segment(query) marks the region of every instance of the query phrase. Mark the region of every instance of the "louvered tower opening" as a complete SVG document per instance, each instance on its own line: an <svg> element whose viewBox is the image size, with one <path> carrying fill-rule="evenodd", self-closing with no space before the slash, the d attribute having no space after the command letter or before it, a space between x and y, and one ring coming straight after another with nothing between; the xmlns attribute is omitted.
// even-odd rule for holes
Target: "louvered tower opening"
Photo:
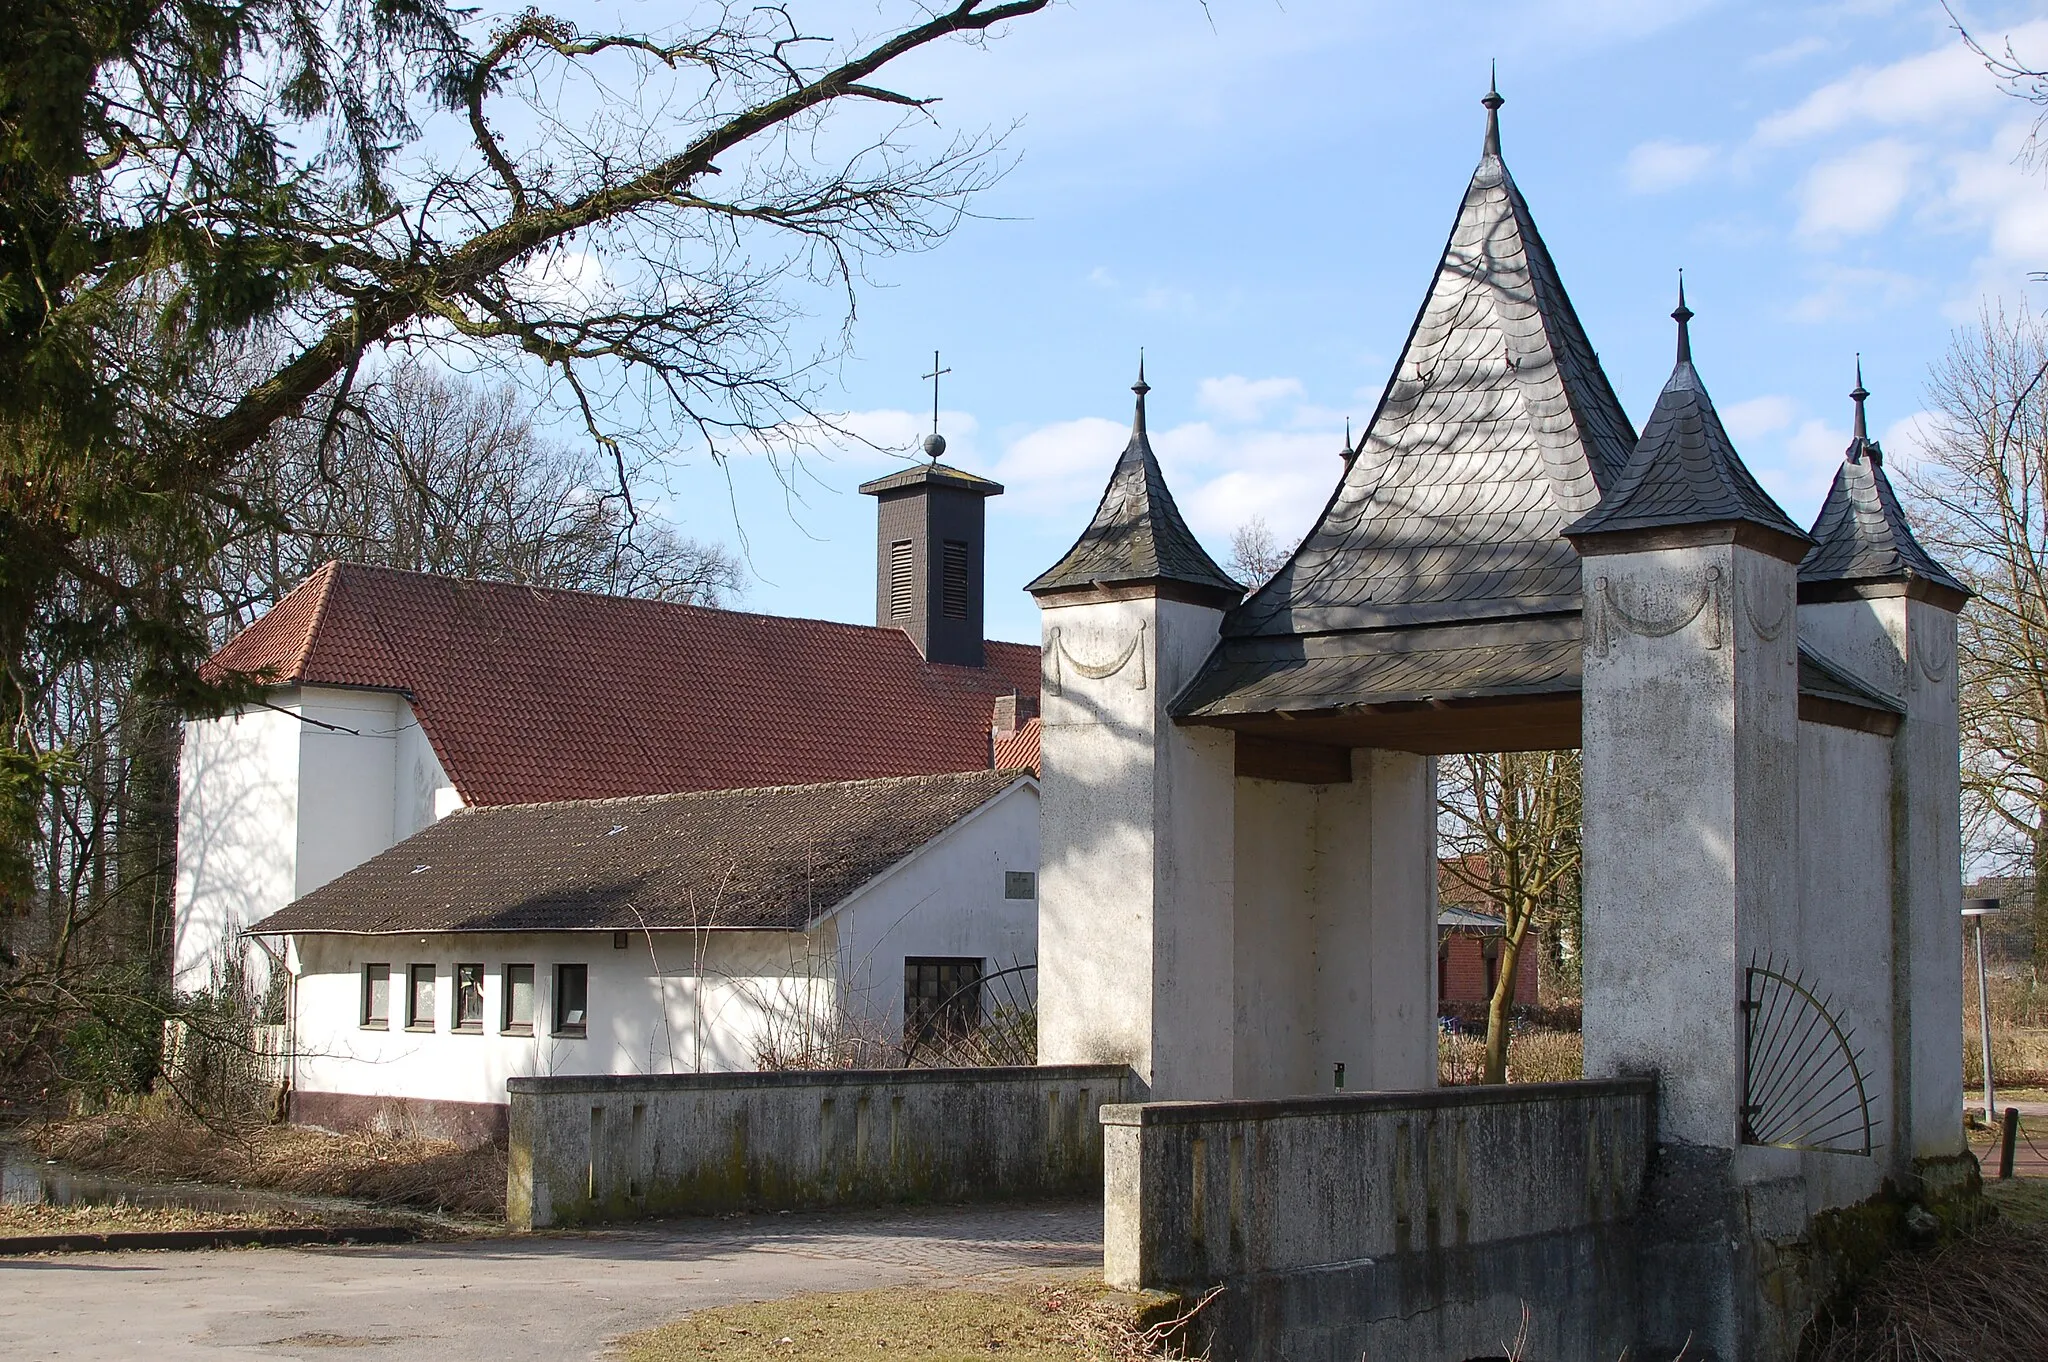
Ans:
<svg viewBox="0 0 2048 1362"><path fill-rule="evenodd" d="M965 541L946 540L942 542L942 572L941 595L942 614L946 619L965 620L969 617L970 589L969 546Z"/></svg>
<svg viewBox="0 0 2048 1362"><path fill-rule="evenodd" d="M898 540L891 543L889 555L889 614L892 619L901 620L910 618L913 612L914 594L914 557L912 540Z"/></svg>

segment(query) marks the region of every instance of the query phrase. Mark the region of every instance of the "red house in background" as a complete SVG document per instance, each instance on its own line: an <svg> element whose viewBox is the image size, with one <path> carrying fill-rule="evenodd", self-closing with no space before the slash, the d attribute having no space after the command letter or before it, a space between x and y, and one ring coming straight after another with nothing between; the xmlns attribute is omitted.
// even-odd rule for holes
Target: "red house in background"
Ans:
<svg viewBox="0 0 2048 1362"><path fill-rule="evenodd" d="M1453 868L1455 863L1447 857L1439 867L1439 901L1438 998L1442 1003L1484 1003L1490 1000L1499 978L1500 956L1504 933L1501 915L1489 904L1483 902L1466 877ZM1541 943L1538 931L1531 927L1516 965L1515 1002L1532 1005L1541 1001L1539 960ZM1465 858L1472 866L1471 873L1484 877L1484 857Z"/></svg>

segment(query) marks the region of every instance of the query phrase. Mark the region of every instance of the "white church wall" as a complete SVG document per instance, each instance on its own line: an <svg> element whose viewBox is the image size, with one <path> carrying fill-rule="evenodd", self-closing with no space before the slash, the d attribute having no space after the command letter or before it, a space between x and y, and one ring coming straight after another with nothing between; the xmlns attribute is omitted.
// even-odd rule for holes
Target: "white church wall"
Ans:
<svg viewBox="0 0 2048 1362"><path fill-rule="evenodd" d="M1370 938L1332 956L1346 976L1340 990L1323 986L1326 1014L1358 1018L1347 1027L1355 1038L1368 1016L1370 1060L1351 1085L1386 1090L1432 1088L1437 1085L1436 972L1438 892L1436 847L1437 791L1435 759L1401 751L1354 751L1354 771L1369 773L1371 795ZM1323 875L1336 885L1351 882L1345 858L1358 856L1356 844L1343 829L1331 828L1325 839ZM1370 970L1370 993L1350 995L1360 969Z"/></svg>
<svg viewBox="0 0 2048 1362"><path fill-rule="evenodd" d="M826 1015L834 999L835 934L829 927L814 933L728 931L632 933L620 949L609 932L419 934L383 936L311 934L293 938L294 1092L367 1099L360 1103L314 1103L316 1110L368 1118L391 1100L501 1106L507 1077L735 1071L756 1068L764 1047L789 1042L809 1019ZM588 1012L584 1035L553 1033L556 965L584 964L588 971ZM507 964L534 966L534 1021L529 1034L505 1031L504 983ZM455 966L472 963L484 966L483 1025L476 1031L454 1030ZM405 1024L409 968L416 965L434 966L433 1023L415 1030ZM362 1025L365 967L389 967L389 1025L375 1029Z"/></svg>
<svg viewBox="0 0 2048 1362"><path fill-rule="evenodd" d="M1036 876L1039 870L1040 796L1035 783L1025 782L1011 788L846 900L831 916L837 932L837 976L843 983L847 1006L885 1042L904 1040L904 969L907 956L970 958L981 961L985 973L1038 960L1038 897L1008 899L1005 874L1014 870ZM1019 989L1035 991L1035 976L1025 976Z"/></svg>
<svg viewBox="0 0 2048 1362"><path fill-rule="evenodd" d="M175 986L186 990L204 987L222 965L239 930L370 858L461 804L406 699L393 693L305 686L274 692L268 706L187 724L181 756ZM252 985L261 990L268 971L264 954L244 951Z"/></svg>
<svg viewBox="0 0 2048 1362"><path fill-rule="evenodd" d="M1838 1018L1852 1031L1881 1146L1897 1141L1899 1127L1893 1108L1891 1013L1893 980L1891 865L1891 739L1805 721L1799 728L1800 931L1789 955L1791 968L1831 1002ZM1871 1160L1814 1153L1805 1157L1809 1211L1852 1204L1877 1193L1888 1170L1888 1150L1880 1148Z"/></svg>
<svg viewBox="0 0 2048 1362"><path fill-rule="evenodd" d="M295 897L300 723L295 713L296 692L278 694L278 710L252 709L237 714L185 723L180 760L173 984L181 992L210 987L227 962L223 943L234 942L237 931Z"/></svg>
<svg viewBox="0 0 2048 1362"><path fill-rule="evenodd" d="M1322 980L1319 957L1316 858L1320 804L1339 787L1239 777L1235 796L1234 1062L1237 1098L1268 1098L1324 1091L1330 1087L1330 1073L1317 1074L1322 1049L1317 997ZM1359 843L1368 842L1363 825L1352 832Z"/></svg>

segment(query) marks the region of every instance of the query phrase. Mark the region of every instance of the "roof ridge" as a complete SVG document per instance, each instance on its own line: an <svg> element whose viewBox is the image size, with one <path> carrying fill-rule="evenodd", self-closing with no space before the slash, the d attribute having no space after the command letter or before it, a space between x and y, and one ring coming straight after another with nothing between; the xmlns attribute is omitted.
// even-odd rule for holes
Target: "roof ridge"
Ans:
<svg viewBox="0 0 2048 1362"><path fill-rule="evenodd" d="M310 611L296 650L292 656L290 669L282 675L288 678L301 678L305 674L321 622L340 574L337 560L329 560L274 605L270 610L275 610L298 591L318 581Z"/></svg>
<svg viewBox="0 0 2048 1362"><path fill-rule="evenodd" d="M1009 776L1007 783L1036 778L1023 769L972 768L967 770L775 785L705 789L603 797L591 799L568 799L468 805L451 813L448 817L508 810L633 805L792 792L918 784L1002 776Z"/></svg>
<svg viewBox="0 0 2048 1362"><path fill-rule="evenodd" d="M343 559L328 559L293 589L295 593L332 568L339 574L374 573L416 581L477 587L515 592L540 593L636 606L655 606L688 612L712 614L725 619L753 619L785 624L813 624L883 636L903 635L899 628L808 616L783 615L646 596L403 568ZM984 639L985 645L1036 649L1040 645L999 639Z"/></svg>

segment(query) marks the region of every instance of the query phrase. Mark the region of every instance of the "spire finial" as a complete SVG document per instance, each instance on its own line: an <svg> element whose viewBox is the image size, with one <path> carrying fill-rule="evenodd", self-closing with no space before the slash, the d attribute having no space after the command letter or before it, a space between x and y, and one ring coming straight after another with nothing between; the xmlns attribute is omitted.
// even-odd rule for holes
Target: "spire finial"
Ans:
<svg viewBox="0 0 2048 1362"><path fill-rule="evenodd" d="M1671 315L1678 324L1677 359L1679 363L1690 363L1692 358L1689 331L1689 323L1695 314L1687 305L1685 297L1683 273L1681 268L1679 275L1678 303Z"/></svg>
<svg viewBox="0 0 2048 1362"><path fill-rule="evenodd" d="M1869 395L1864 385L1859 353L1856 358L1856 383L1850 394L1854 405L1853 439L1859 445L1867 443L1867 427L1865 409L1865 402Z"/></svg>
<svg viewBox="0 0 2048 1362"><path fill-rule="evenodd" d="M1134 432L1143 433L1146 429L1146 396L1151 389L1145 377L1144 352L1141 346L1137 380L1131 389L1136 395L1136 407L1134 421Z"/></svg>
<svg viewBox="0 0 2048 1362"><path fill-rule="evenodd" d="M1356 453L1353 443L1351 424L1351 418L1347 416L1343 446L1340 455L1348 468L1355 457Z"/></svg>
<svg viewBox="0 0 2048 1362"><path fill-rule="evenodd" d="M1504 101L1497 88L1497 61L1490 62L1490 73L1489 92L1481 101L1487 112L1487 119L1483 155L1499 157L1501 152L1498 111Z"/></svg>

